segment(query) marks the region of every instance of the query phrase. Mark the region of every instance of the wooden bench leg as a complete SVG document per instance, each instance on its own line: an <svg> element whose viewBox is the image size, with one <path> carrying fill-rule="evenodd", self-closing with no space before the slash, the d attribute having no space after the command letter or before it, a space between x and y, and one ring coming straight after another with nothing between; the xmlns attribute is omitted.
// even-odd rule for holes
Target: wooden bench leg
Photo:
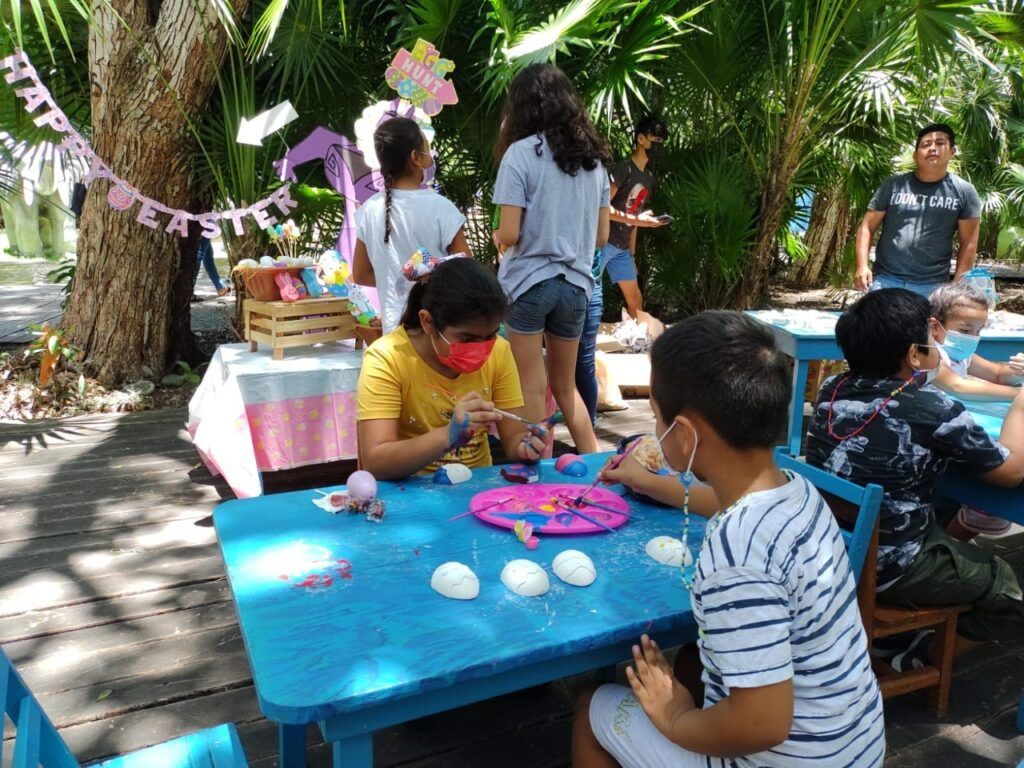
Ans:
<svg viewBox="0 0 1024 768"><path fill-rule="evenodd" d="M280 768L306 768L305 725L279 724L279 733Z"/></svg>
<svg viewBox="0 0 1024 768"><path fill-rule="evenodd" d="M250 340L249 344L249 348L250 352L256 352L258 349L258 345L256 341L252 340Z"/></svg>
<svg viewBox="0 0 1024 768"><path fill-rule="evenodd" d="M956 640L957 616L952 614L946 621L943 627L937 631L936 637L932 652L932 662L939 670L940 676L938 685L929 689L927 695L927 709L936 718L944 718L948 711L953 669L953 665Z"/></svg>
<svg viewBox="0 0 1024 768"><path fill-rule="evenodd" d="M333 768L373 768L373 747L372 732L334 742L332 746L333 762Z"/></svg>
<svg viewBox="0 0 1024 768"><path fill-rule="evenodd" d="M273 360L282 360L284 356L284 348L275 348L273 352Z"/></svg>

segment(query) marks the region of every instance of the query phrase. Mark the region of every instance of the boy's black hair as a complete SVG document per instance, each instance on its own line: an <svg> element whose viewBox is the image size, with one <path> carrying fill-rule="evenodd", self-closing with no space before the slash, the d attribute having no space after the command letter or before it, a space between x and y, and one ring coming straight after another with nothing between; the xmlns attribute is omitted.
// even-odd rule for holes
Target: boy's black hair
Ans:
<svg viewBox="0 0 1024 768"><path fill-rule="evenodd" d="M928 341L930 306L928 300L917 294L903 288L890 288L867 293L848 309L839 319L836 326L836 337L852 374L875 378L895 378L904 360L912 344L927 345Z"/></svg>
<svg viewBox="0 0 1024 768"><path fill-rule="evenodd" d="M792 371L790 361L778 348L771 330L743 313L731 311L706 311L675 324L656 341L651 352L651 392L667 424L686 408L699 414L726 443L735 449L772 448L785 434L790 400Z"/></svg>
<svg viewBox="0 0 1024 768"><path fill-rule="evenodd" d="M447 260L439 265L427 279L416 283L409 294L406 307L401 319L401 325L408 329L422 328L419 316L420 308L429 311L435 327L441 333L450 325L492 319L501 320L507 307L507 297L492 270L470 257Z"/></svg>
<svg viewBox="0 0 1024 768"><path fill-rule="evenodd" d="M948 136L951 149L956 147L954 131L948 124L942 123L934 123L926 126L918 132L915 144L915 149L920 146L921 139L929 133L938 132L944 133Z"/></svg>
<svg viewBox="0 0 1024 768"><path fill-rule="evenodd" d="M645 116L636 124L634 132L634 146L636 146L637 139L641 135L651 135L656 136L664 140L668 140L668 128L666 123L661 118L651 114Z"/></svg>

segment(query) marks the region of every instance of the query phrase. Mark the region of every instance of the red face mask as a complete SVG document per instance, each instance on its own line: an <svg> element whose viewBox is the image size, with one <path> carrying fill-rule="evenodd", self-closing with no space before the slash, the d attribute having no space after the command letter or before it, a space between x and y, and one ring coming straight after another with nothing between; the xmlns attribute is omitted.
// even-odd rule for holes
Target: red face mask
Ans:
<svg viewBox="0 0 1024 768"><path fill-rule="evenodd" d="M450 350L447 356L442 355L438 352L433 340L431 342L438 359L444 365L460 373L471 373L480 369L489 357L496 342L496 338L478 342L451 342L441 333L437 334L449 345Z"/></svg>

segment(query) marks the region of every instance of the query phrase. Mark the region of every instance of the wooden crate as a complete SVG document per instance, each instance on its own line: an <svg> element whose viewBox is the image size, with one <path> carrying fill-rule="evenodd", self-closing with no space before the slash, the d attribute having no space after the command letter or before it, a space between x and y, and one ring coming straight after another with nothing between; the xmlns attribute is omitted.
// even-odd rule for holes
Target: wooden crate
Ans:
<svg viewBox="0 0 1024 768"><path fill-rule="evenodd" d="M245 338L249 341L251 351L256 351L260 343L271 346L274 359L282 359L286 348L306 346L350 338L357 338L357 347L363 346L356 333L356 319L351 315L349 299L334 297L325 297L300 300L295 302L246 300L244 304L245 324Z"/></svg>

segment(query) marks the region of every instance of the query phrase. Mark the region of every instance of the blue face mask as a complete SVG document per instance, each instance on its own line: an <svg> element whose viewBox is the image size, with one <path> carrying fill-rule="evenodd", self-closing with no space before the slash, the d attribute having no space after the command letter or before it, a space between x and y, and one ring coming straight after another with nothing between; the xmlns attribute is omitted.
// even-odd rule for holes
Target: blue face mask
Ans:
<svg viewBox="0 0 1024 768"><path fill-rule="evenodd" d="M980 337L967 334L955 331L947 331L945 339L942 345L943 348L952 361L962 361L967 359L976 352L980 341Z"/></svg>

